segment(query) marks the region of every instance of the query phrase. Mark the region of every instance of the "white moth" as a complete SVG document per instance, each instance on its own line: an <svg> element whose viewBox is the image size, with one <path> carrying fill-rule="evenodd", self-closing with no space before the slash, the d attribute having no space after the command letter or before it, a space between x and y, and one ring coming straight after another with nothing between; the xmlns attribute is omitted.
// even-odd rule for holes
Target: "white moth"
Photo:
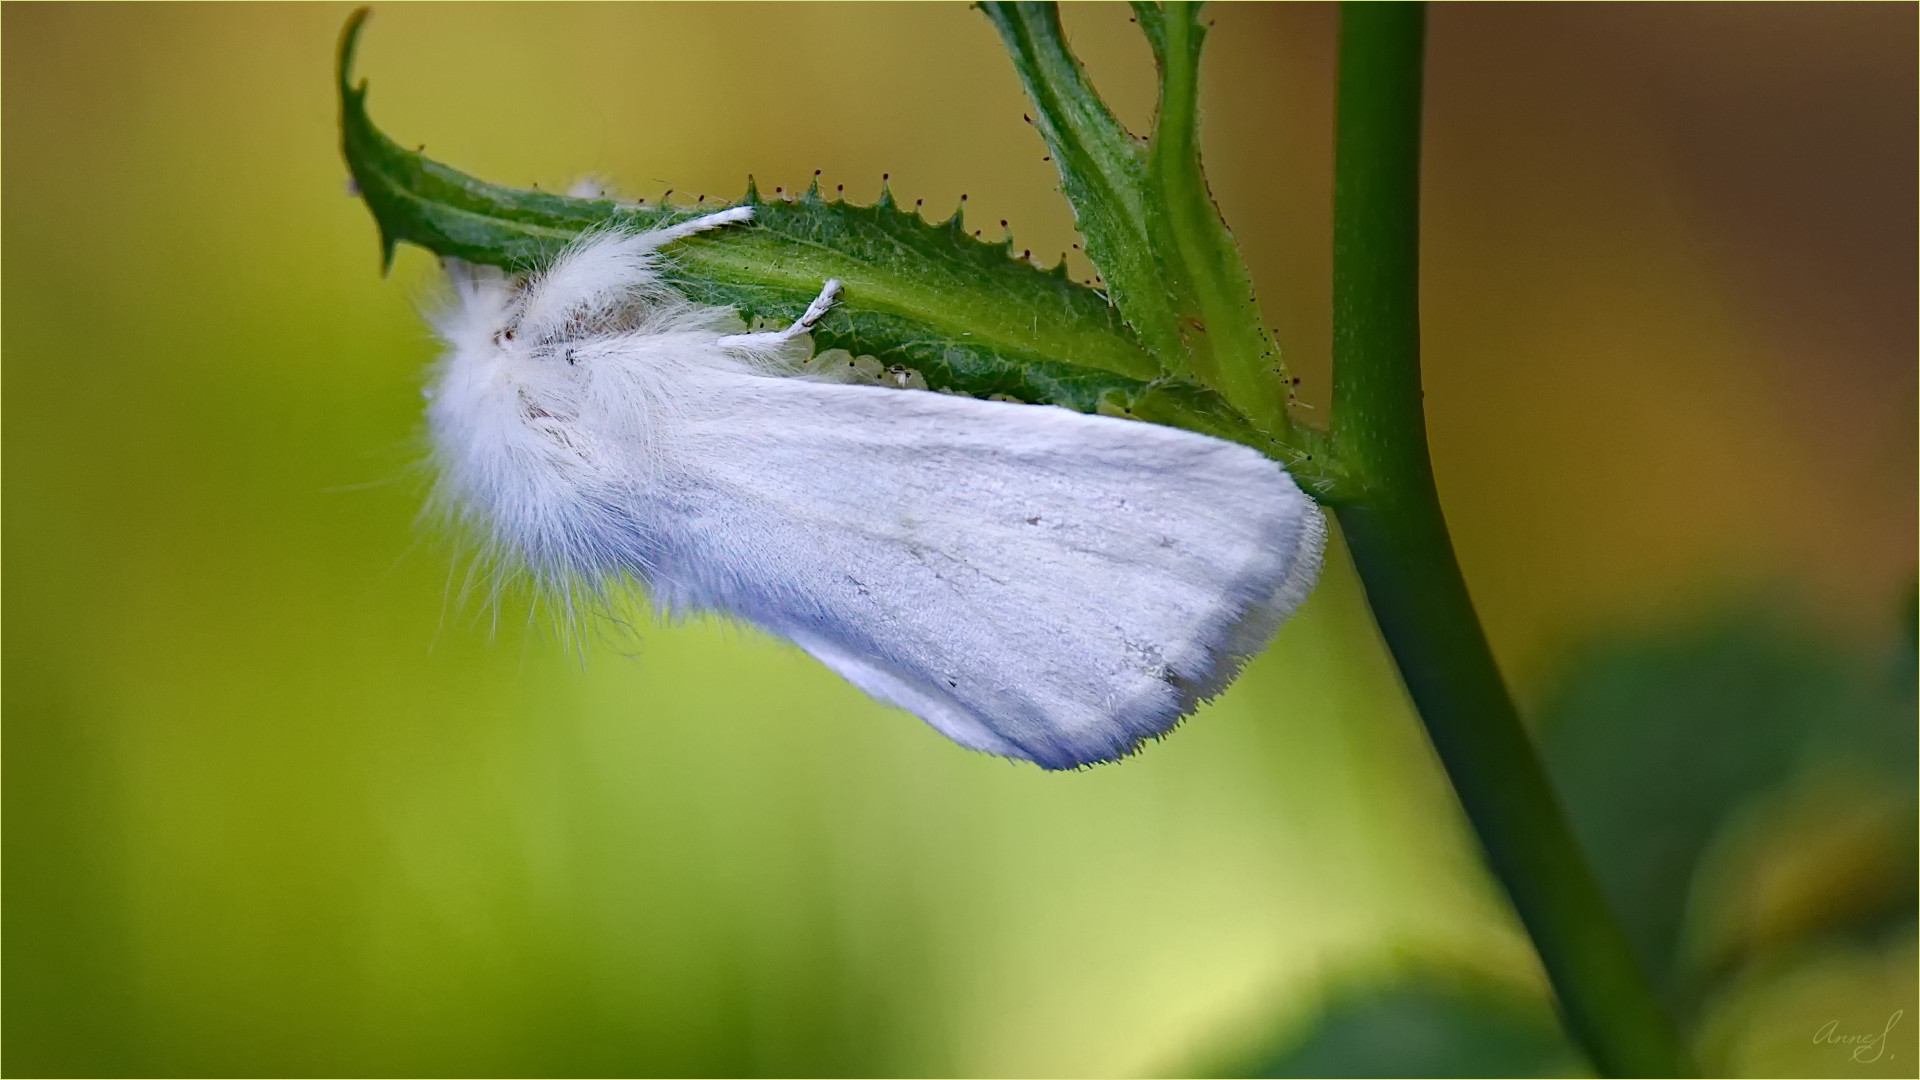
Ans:
<svg viewBox="0 0 1920 1080"><path fill-rule="evenodd" d="M1173 428L1056 408L794 376L809 329L833 304L839 284L830 280L802 319L784 331L745 334L730 309L693 304L660 279L658 249L699 231L751 219L746 206L648 233L602 232L579 240L543 272L521 278L450 260L455 297L435 323L448 348L426 394L441 497L550 586L638 579L669 612L718 611L791 641L871 696L914 713L961 745L1058 770L1121 757L1223 689L1312 588L1326 529L1320 512L1278 464L1241 445Z"/></svg>

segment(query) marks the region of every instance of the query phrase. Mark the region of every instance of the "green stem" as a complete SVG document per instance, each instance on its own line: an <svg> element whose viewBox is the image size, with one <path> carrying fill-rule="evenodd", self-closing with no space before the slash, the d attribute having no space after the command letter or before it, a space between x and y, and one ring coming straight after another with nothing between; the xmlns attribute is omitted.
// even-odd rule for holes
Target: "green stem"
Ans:
<svg viewBox="0 0 1920 1080"><path fill-rule="evenodd" d="M1358 493L1336 509L1379 627L1491 864L1536 945L1569 1030L1607 1075L1676 1076L1698 1074L1669 1019L1658 1004L1581 853L1491 654L1451 546L1427 453L1419 362L1418 283L1418 197L1424 8L1417 4L1343 4L1338 91L1334 246L1334 446Z"/></svg>

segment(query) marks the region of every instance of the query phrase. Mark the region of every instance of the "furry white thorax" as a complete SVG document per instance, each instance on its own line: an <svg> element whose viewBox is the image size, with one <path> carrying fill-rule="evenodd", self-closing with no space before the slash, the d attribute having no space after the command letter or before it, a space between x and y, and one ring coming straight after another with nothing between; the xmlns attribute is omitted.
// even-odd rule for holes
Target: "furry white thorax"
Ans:
<svg viewBox="0 0 1920 1080"><path fill-rule="evenodd" d="M1249 448L1183 430L1057 408L826 381L790 374L809 348L803 334L830 306L838 283L829 282L807 316L786 331L744 334L731 310L691 303L660 279L656 250L695 231L749 219L747 207L646 234L604 232L578 241L546 271L523 279L450 261L455 300L435 321L448 349L426 396L442 496L550 587L638 578L667 610L722 612L792 641L870 695L913 712L962 745L1059 769L1111 759L1162 733L1227 684L1312 588L1326 529L1320 512L1278 465Z"/></svg>

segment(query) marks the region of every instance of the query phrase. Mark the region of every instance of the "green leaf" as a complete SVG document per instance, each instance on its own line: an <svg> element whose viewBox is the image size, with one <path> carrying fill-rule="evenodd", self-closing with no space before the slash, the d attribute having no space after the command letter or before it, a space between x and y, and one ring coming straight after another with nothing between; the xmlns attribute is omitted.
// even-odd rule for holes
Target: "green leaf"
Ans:
<svg viewBox="0 0 1920 1080"><path fill-rule="evenodd" d="M1057 8L1054 4L993 2L980 5L1000 33L1038 114L1034 120L1051 151L1090 259L1099 269L1114 303L1170 376L1190 377L1219 391L1261 430L1287 437L1289 388L1280 355L1261 318L1246 269L1208 191L1200 163L1198 136L1198 64L1204 36L1196 4L1134 5L1160 69L1160 104L1151 141L1130 136L1106 108L1066 43Z"/></svg>
<svg viewBox="0 0 1920 1080"><path fill-rule="evenodd" d="M909 338L920 356L955 349L972 357L955 369L1005 368L1029 361L1084 367L1144 382L1161 374L1099 293L1066 279L1063 269L1050 272L1010 256L1009 244L980 243L966 233L959 212L943 225L929 225L885 196L877 206L861 207L823 200L815 190L798 200L763 202L750 186L744 201L757 207L753 226L720 230L676 244L675 275L709 302L733 304L746 316L798 317L828 277L839 277L845 288L825 336L878 348ZM403 240L440 254L520 270L543 264L585 229L612 224L654 228L719 208L643 207L510 189L482 182L402 147L376 129L367 116L365 84L351 85L348 73L365 13L356 13L343 34L340 56L343 150L359 191L379 225L385 257Z"/></svg>
<svg viewBox="0 0 1920 1080"><path fill-rule="evenodd" d="M1011 242L983 243L967 232L960 212L938 226L896 206L889 191L868 207L823 199L816 188L796 198L765 201L750 183L742 203L756 207L752 225L715 230L673 245L667 277L693 300L735 308L744 319L792 320L804 311L828 277L842 280L840 300L812 334L818 349L841 348L920 372L931 388L1138 418L1240 441L1289 465L1307 489L1323 493L1332 483L1319 474L1319 444L1280 445L1262 433L1218 393L1187 380L1166 377L1103 294L1069 280L1063 265L1048 271L1011 255ZM358 192L375 218L386 263L402 241L448 257L523 271L542 266L585 230L611 226L653 229L721 208L632 205L602 198L577 198L492 185L407 149L376 129L368 115L366 83L350 81L354 51L368 12L363 8L348 19L337 56L343 151Z"/></svg>
<svg viewBox="0 0 1920 1080"><path fill-rule="evenodd" d="M1181 298L1182 333L1192 355L1194 374L1272 431L1285 427L1289 385L1279 351L1261 316L1247 269L1209 191L1201 164L1198 128L1198 68L1206 31L1199 19L1200 3L1169 2L1163 12L1153 4L1135 2L1136 17L1153 50L1160 75L1160 100L1147 160L1150 234L1176 257L1162 259L1172 272L1172 292Z"/></svg>
<svg viewBox="0 0 1920 1080"><path fill-rule="evenodd" d="M1051 151L1088 257L1101 272L1109 297L1170 374L1188 374L1187 349L1181 339L1173 296L1165 286L1165 273L1147 230L1146 150L1110 113L1068 45L1054 4L989 2L979 5L1000 34L1037 112L1033 120Z"/></svg>

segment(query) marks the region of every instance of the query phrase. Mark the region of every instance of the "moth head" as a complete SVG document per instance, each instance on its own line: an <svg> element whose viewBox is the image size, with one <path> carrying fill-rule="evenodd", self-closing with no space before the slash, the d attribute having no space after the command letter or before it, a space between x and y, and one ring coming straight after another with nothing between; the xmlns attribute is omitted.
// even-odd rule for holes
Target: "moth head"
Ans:
<svg viewBox="0 0 1920 1080"><path fill-rule="evenodd" d="M508 273L498 268L448 260L446 266L453 296L435 318L436 328L450 347L443 360L442 375L430 390L430 417L438 437L451 439L472 454L489 445L538 447L552 440L570 446L573 440L563 429L580 414L585 378L581 368L583 349L575 319L536 321L541 276Z"/></svg>

